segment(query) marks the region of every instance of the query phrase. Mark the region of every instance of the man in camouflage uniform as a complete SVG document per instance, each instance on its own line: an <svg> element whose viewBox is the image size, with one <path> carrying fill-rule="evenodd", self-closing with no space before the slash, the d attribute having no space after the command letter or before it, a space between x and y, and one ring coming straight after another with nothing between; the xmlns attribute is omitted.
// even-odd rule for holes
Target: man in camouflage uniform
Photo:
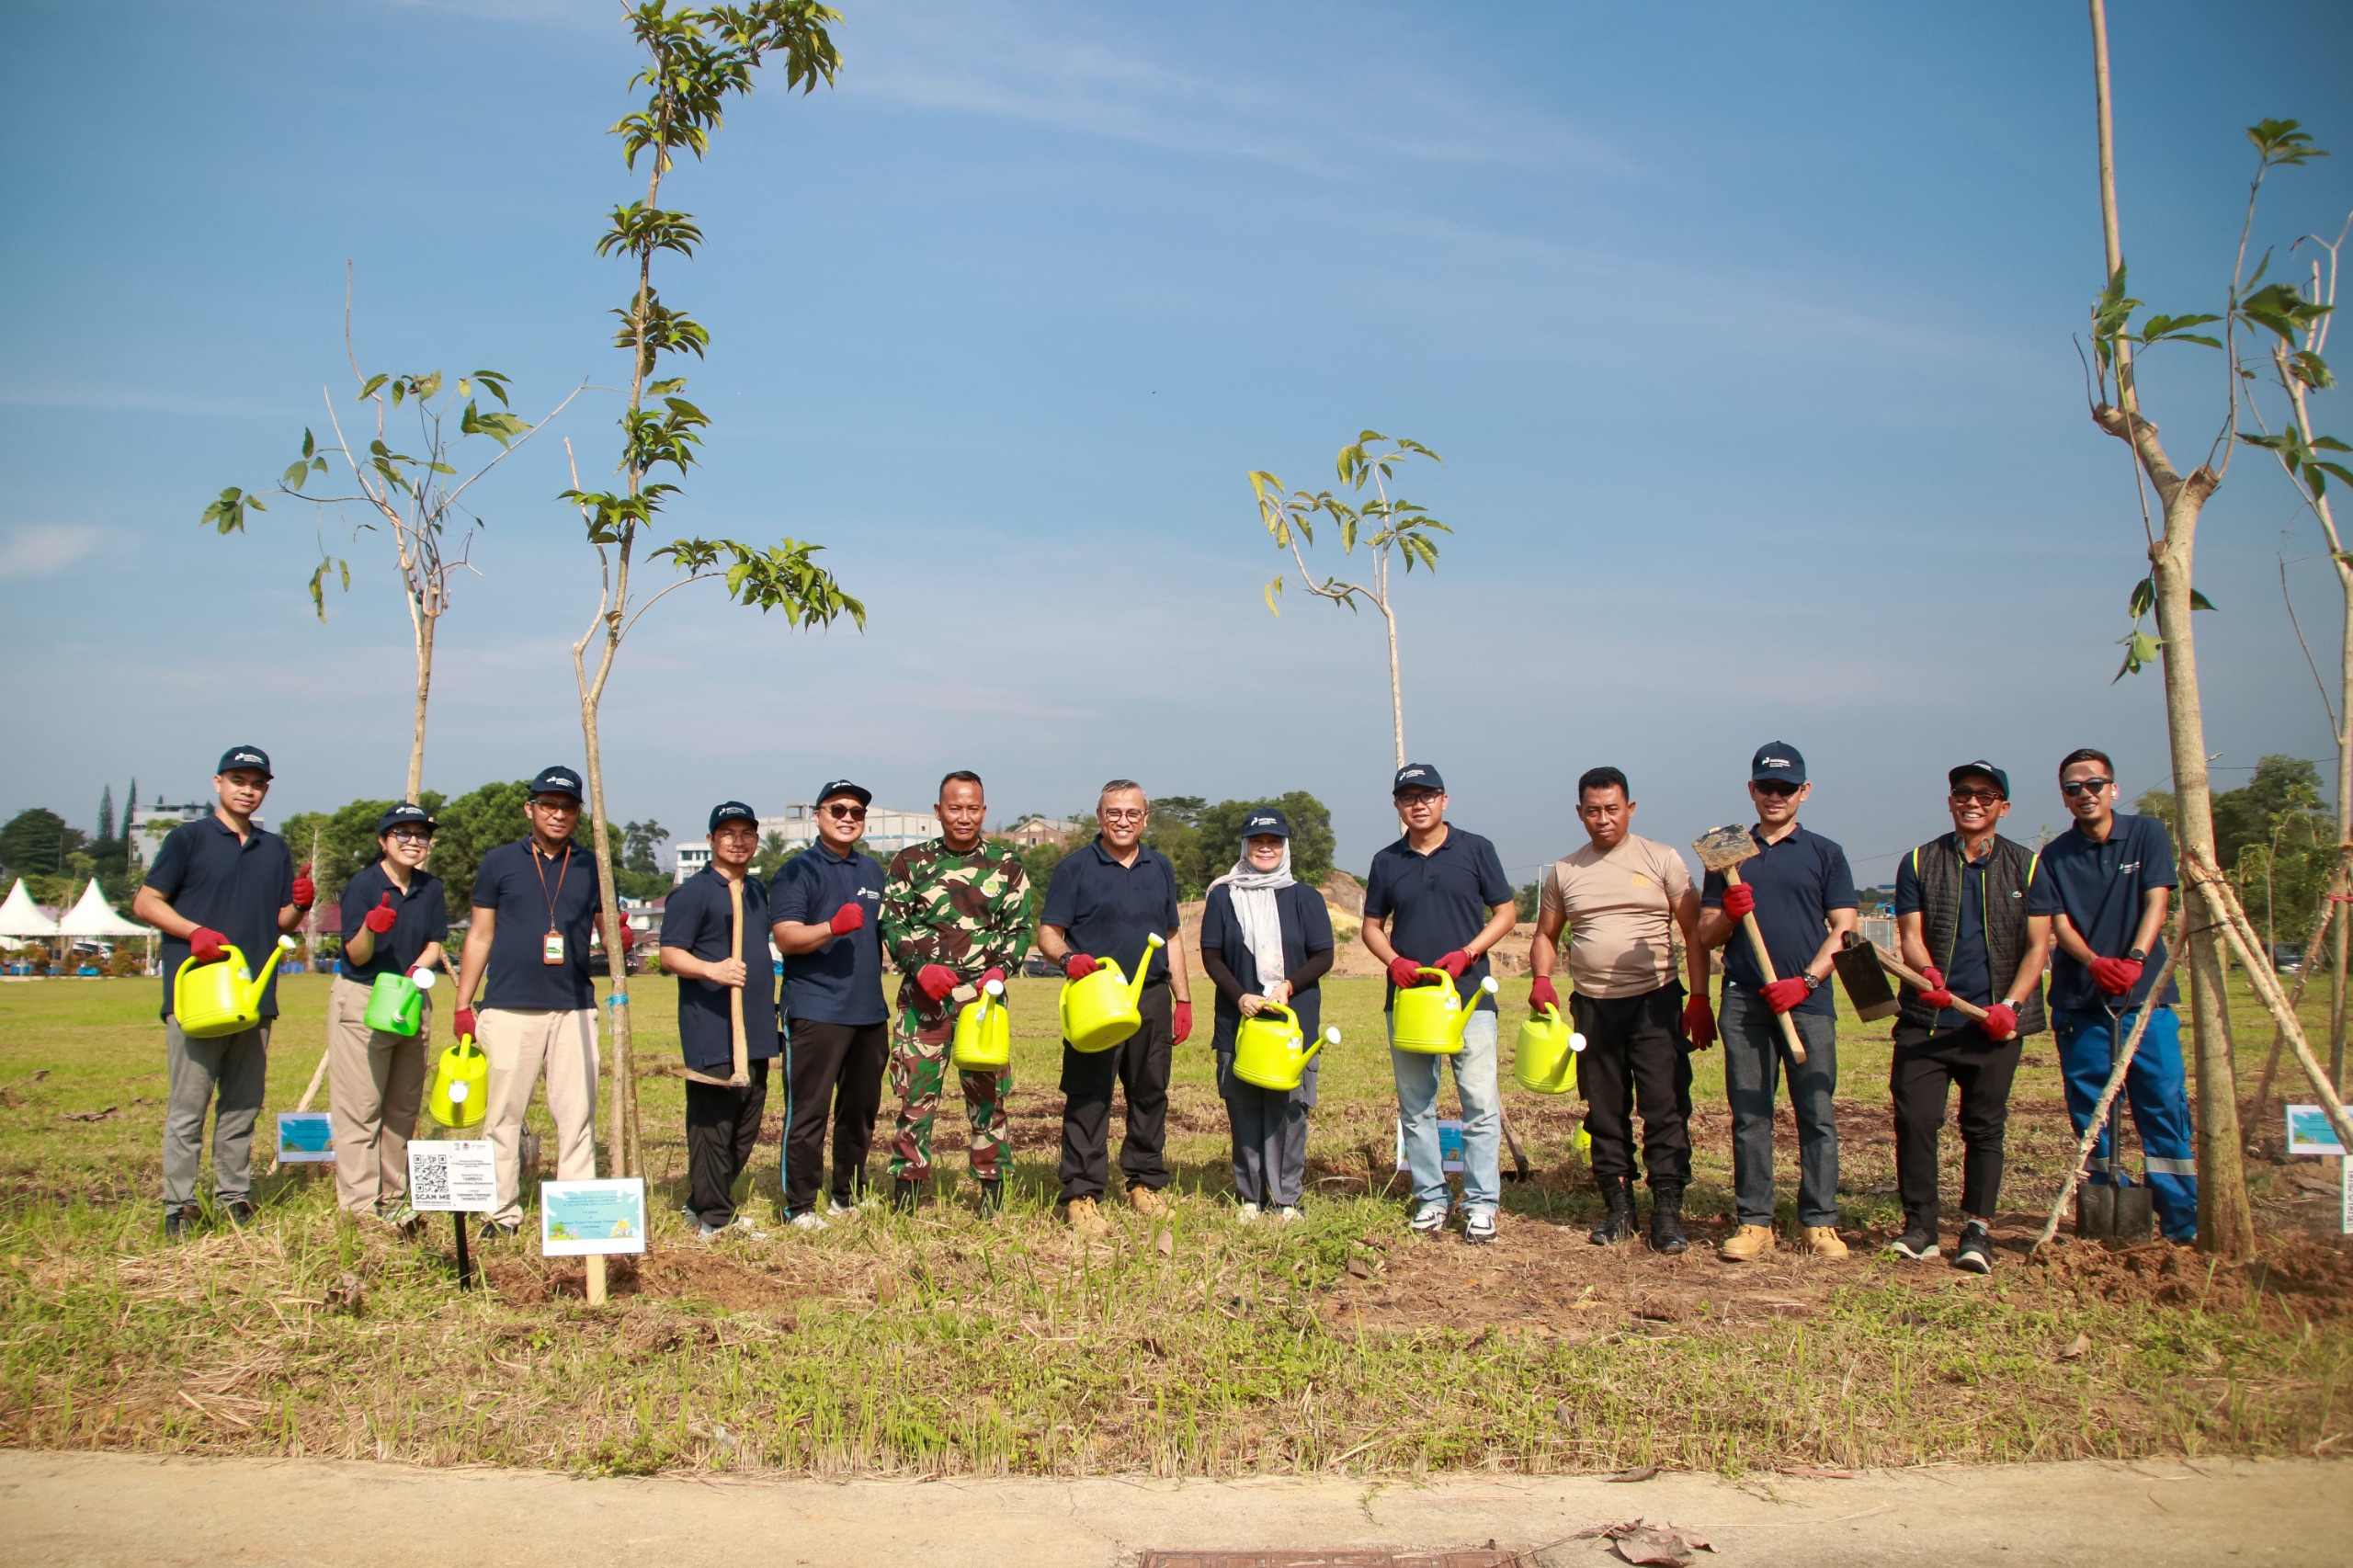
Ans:
<svg viewBox="0 0 2353 1568"><path fill-rule="evenodd" d="M983 841L986 802L978 775L960 769L942 778L936 810L944 835L899 851L888 868L881 919L882 936L902 976L891 1067L892 1086L901 1097L891 1161L893 1208L912 1212L920 1185L930 1176L930 1144L956 1013L991 979L1002 981L1029 948L1026 872L1010 848L991 849ZM971 1131L970 1155L984 1213L1001 1206L1001 1156L1007 1141L1009 1071L1000 1074L963 1071L960 1075Z"/></svg>

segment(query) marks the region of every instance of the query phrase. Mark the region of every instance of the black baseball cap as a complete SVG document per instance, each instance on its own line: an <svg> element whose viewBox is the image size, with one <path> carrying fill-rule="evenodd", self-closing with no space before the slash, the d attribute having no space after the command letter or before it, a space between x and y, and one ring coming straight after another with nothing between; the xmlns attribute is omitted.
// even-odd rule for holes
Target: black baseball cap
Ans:
<svg viewBox="0 0 2353 1568"><path fill-rule="evenodd" d="M267 754L259 747L248 745L235 745L223 753L216 768L216 776L238 769L259 771L266 779L274 777Z"/></svg>
<svg viewBox="0 0 2353 1568"><path fill-rule="evenodd" d="M1779 781L1796 787L1804 785L1807 781L1805 764L1802 755L1794 746L1779 741L1768 743L1755 753L1752 759L1751 782Z"/></svg>
<svg viewBox="0 0 2353 1568"><path fill-rule="evenodd" d="M838 779L826 782L816 796L815 804L822 805L836 796L847 795L855 798L861 806L870 805L872 799L871 791L847 779Z"/></svg>
<svg viewBox="0 0 2353 1568"><path fill-rule="evenodd" d="M1396 771L1392 784L1392 796L1409 790L1427 790L1443 793L1446 788L1438 772L1433 766L1421 763L1409 763Z"/></svg>
<svg viewBox="0 0 2353 1568"><path fill-rule="evenodd" d="M2003 799L2007 801L2011 797L2010 785L2006 770L1981 759L1958 766L1949 770L1949 787L1958 787L1964 778L1972 776L1981 776L1991 779L1996 786Z"/></svg>
<svg viewBox="0 0 2353 1568"><path fill-rule="evenodd" d="M389 808L381 815L376 831L377 836L381 837L397 826L405 824L421 826L429 832L437 826L435 820L422 806L413 802L401 802Z"/></svg>
<svg viewBox="0 0 2353 1568"><path fill-rule="evenodd" d="M552 766L542 769L532 781L529 792L534 797L544 794L568 794L576 801L585 800L581 781L576 772L565 767Z"/></svg>
<svg viewBox="0 0 2353 1568"><path fill-rule="evenodd" d="M722 823L739 820L749 821L757 825L757 815L750 806L739 801L730 800L714 807L710 814L707 832L714 832Z"/></svg>
<svg viewBox="0 0 2353 1568"><path fill-rule="evenodd" d="M1287 839L1292 836L1292 830L1285 815L1279 808L1262 807L1250 812L1242 830L1244 837L1272 835Z"/></svg>

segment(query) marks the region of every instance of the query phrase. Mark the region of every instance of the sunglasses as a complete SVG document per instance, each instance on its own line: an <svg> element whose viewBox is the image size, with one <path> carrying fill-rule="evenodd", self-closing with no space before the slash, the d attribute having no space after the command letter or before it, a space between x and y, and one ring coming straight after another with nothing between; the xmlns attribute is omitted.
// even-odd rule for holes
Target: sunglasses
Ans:
<svg viewBox="0 0 2353 1568"><path fill-rule="evenodd" d="M580 801L570 797L543 797L534 799L530 803L535 809L554 813L577 814L583 809Z"/></svg>
<svg viewBox="0 0 2353 1568"><path fill-rule="evenodd" d="M834 804L825 808L828 814L837 820L849 821L862 821L868 816L868 811L864 806L839 804Z"/></svg>
<svg viewBox="0 0 2353 1568"><path fill-rule="evenodd" d="M2062 785L2063 791L2068 798L2086 793L2097 794L2107 789L2115 781L2111 778L2088 778L2079 780L2064 781Z"/></svg>
<svg viewBox="0 0 2353 1568"><path fill-rule="evenodd" d="M1949 798L1955 804L1977 803L1990 805L2000 802L2004 798L1998 791L1990 790L1954 789Z"/></svg>
<svg viewBox="0 0 2353 1568"><path fill-rule="evenodd" d="M386 835L396 842L408 843L430 843L433 835L431 830L410 828L395 828Z"/></svg>
<svg viewBox="0 0 2353 1568"><path fill-rule="evenodd" d="M1779 781L1752 782L1752 788L1759 793L1777 798L1787 798L1796 794L1801 787Z"/></svg>

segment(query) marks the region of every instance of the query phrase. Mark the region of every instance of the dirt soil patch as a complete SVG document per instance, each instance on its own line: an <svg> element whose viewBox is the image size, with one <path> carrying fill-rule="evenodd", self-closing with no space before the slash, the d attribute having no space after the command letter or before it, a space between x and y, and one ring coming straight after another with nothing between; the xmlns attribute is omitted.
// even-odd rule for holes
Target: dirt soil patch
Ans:
<svg viewBox="0 0 2353 1568"><path fill-rule="evenodd" d="M2258 1256L2245 1263L2231 1263L2164 1241L2112 1251L2091 1244L2055 1244L2038 1257L2034 1265L2078 1293L2119 1304L2144 1304L2235 1312L2259 1310L2267 1327L2279 1328L2353 1315L2353 1249L2340 1241L2290 1235L2263 1236Z"/></svg>
<svg viewBox="0 0 2353 1568"><path fill-rule="evenodd" d="M844 1294L854 1288L856 1269L835 1264L828 1256L799 1251L732 1256L712 1251L669 1248L642 1256L617 1256L608 1262L608 1290L610 1298L701 1302L732 1312L785 1310L808 1301ZM513 1256L484 1258L484 1278L502 1301L513 1306L534 1306L559 1300L585 1300L585 1266L581 1259Z"/></svg>

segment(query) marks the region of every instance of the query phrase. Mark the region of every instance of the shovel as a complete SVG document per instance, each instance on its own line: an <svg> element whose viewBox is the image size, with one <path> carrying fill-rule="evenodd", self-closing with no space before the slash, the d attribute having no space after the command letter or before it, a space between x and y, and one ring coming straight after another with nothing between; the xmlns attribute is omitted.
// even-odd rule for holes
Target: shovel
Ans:
<svg viewBox="0 0 2353 1568"><path fill-rule="evenodd" d="M1742 883L1737 866L1759 853L1747 828L1736 824L1711 830L1694 842L1694 848L1705 870L1722 873L1728 887ZM1758 968L1768 984L1779 981L1756 918L1753 913L1741 918ZM1775 1013L1792 1062L1802 1064L1807 1061L1807 1053L1793 1019L1788 1013Z"/></svg>
<svg viewBox="0 0 2353 1568"><path fill-rule="evenodd" d="M2144 1182L2139 1186L2123 1186L2122 1115L2124 1096L2119 1094L2109 1104L2107 1134L2109 1160L2108 1184L2085 1183L2076 1191L2076 1234L2082 1238L2133 1244L2150 1240L2154 1233L2153 1194ZM2112 1006L2107 1009L2111 1021L2110 1038L2111 1074L2121 1050L2120 1009Z"/></svg>
<svg viewBox="0 0 2353 1568"><path fill-rule="evenodd" d="M1843 935L1841 950L1834 958L1834 966L1859 1021L1870 1022L1899 1013L1901 1005L1889 983L1875 946L1867 942L1858 932L1848 931Z"/></svg>

